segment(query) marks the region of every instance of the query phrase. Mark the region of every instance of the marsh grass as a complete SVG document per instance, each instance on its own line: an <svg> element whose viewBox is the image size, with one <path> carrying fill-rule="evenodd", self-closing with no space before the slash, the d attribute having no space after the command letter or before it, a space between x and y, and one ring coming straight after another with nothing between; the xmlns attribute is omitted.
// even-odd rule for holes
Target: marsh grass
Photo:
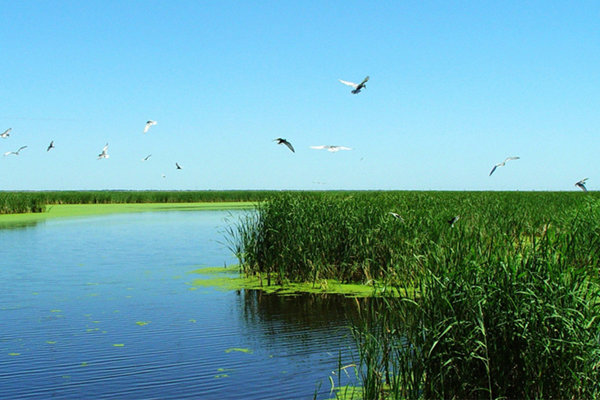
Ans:
<svg viewBox="0 0 600 400"><path fill-rule="evenodd" d="M233 232L237 240L237 253L245 273L265 275L268 284L270 280L318 282L324 279L376 283L392 294L363 308L352 329L360 351L359 372L362 384L362 398L374 399L465 398L497 399L510 398L600 398L600 332L598 271L600 267L600 203L595 193L389 193L282 194L264 203ZM460 219L452 228L446 221L458 214ZM403 216L404 223L390 216L390 210Z"/></svg>
<svg viewBox="0 0 600 400"><path fill-rule="evenodd" d="M0 214L24 213L29 212L44 212L47 205L64 204L98 204L153 203L184 203L207 202L258 202L273 196L278 192L268 191L246 191L242 190L222 191L139 191L100 190L96 191L36 191L0 192Z"/></svg>

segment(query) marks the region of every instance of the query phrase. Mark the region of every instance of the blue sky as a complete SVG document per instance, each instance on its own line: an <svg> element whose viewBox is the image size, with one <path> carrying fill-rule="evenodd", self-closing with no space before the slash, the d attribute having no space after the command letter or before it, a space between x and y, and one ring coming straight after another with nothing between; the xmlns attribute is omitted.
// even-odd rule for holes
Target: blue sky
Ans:
<svg viewBox="0 0 600 400"><path fill-rule="evenodd" d="M0 190L97 189L370 189L425 190L578 190L572 184L587 176L590 191L600 184L600 2L510 1L404 2L306 1L301 2L167 1L1 1L0 70L0 132L12 127L10 138L0 139L0 154L27 145L19 156L0 156ZM359 82L369 74L367 88L355 96L338 79ZM311 144L351 146L352 151L332 153L310 149ZM492 166L508 156L521 156L489 176ZM278 137L287 138L297 150L295 154L271 141ZM105 143L109 143L110 159L96 160ZM142 129L148 119L159 121L145 136ZM51 139L57 148L45 152ZM147 163L139 160L152 153ZM176 171L175 161L184 168Z"/></svg>

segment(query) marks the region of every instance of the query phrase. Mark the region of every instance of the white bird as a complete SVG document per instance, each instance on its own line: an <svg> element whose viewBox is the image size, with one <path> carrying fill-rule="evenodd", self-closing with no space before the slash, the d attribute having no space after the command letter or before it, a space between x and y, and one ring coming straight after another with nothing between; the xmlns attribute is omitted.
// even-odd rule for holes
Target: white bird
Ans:
<svg viewBox="0 0 600 400"><path fill-rule="evenodd" d="M352 150L352 148L347 147L343 146L331 145L322 145L318 146L310 146L310 148L314 149L321 150L325 149L330 152L337 152L341 150Z"/></svg>
<svg viewBox="0 0 600 400"><path fill-rule="evenodd" d="M281 138L277 138L272 141L277 141L277 144L283 144L287 146L291 151L295 153L295 151L291 143L285 139Z"/></svg>
<svg viewBox="0 0 600 400"><path fill-rule="evenodd" d="M181 170L182 168L176 161L175 165L176 163L176 169Z"/></svg>
<svg viewBox="0 0 600 400"><path fill-rule="evenodd" d="M151 156L151 154L148 155L144 158L140 161L147 161Z"/></svg>
<svg viewBox="0 0 600 400"><path fill-rule="evenodd" d="M0 133L0 137L5 138L6 138L10 136L9 132L13 129L11 128L9 128L6 130L1 134Z"/></svg>
<svg viewBox="0 0 600 400"><path fill-rule="evenodd" d="M575 183L575 186L579 187L581 189L586 192L587 192L587 187L586 189L585 182L590 178L585 178Z"/></svg>
<svg viewBox="0 0 600 400"><path fill-rule="evenodd" d="M403 222L404 220L400 214L393 212L389 212L389 215L392 215L394 218L399 220Z"/></svg>
<svg viewBox="0 0 600 400"><path fill-rule="evenodd" d="M505 165L507 161L520 159L520 157L516 156L512 157L508 157L502 162L495 165L492 169L489 175L490 176L493 174L497 167L500 167L505 166Z"/></svg>
<svg viewBox="0 0 600 400"><path fill-rule="evenodd" d="M349 81L345 81L340 79L337 80L343 84L354 88L351 92L351 93L356 94L360 93L361 89L366 88L366 83L369 79L369 76L368 76L364 78L364 79L361 83L357 84Z"/></svg>
<svg viewBox="0 0 600 400"><path fill-rule="evenodd" d="M457 215L455 216L449 220L448 219L448 224L449 222L451 228L453 227L456 222L460 219L460 215Z"/></svg>
<svg viewBox="0 0 600 400"><path fill-rule="evenodd" d="M157 121L149 120L146 123L143 133L147 133L151 126L156 125L157 123Z"/></svg>
<svg viewBox="0 0 600 400"><path fill-rule="evenodd" d="M166 178L166 175L165 174L161 174L162 179L163 178Z"/></svg>
<svg viewBox="0 0 600 400"><path fill-rule="evenodd" d="M107 152L108 146L108 142L103 148L102 152L98 155L98 160L101 159L105 159L109 158L109 156Z"/></svg>
<svg viewBox="0 0 600 400"><path fill-rule="evenodd" d="M28 147L26 146L22 146L16 151L9 151L4 153L4 156L13 155L11 154L18 155L19 155L20 151Z"/></svg>
<svg viewBox="0 0 600 400"><path fill-rule="evenodd" d="M48 151L54 148L55 148L53 139L48 146L47 148L47 152Z"/></svg>

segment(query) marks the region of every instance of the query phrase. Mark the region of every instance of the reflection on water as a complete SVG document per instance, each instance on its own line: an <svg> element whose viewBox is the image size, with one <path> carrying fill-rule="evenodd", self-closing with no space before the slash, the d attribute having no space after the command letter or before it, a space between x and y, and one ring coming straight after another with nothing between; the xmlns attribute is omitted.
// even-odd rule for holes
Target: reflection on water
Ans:
<svg viewBox="0 0 600 400"><path fill-rule="evenodd" d="M318 383L322 384L317 398L329 398L329 377L337 367L339 354L349 364L353 344L348 331L348 318L356 310L353 301L340 296L311 296L280 297L255 291L223 292L207 288L193 290L188 272L200 266L215 266L234 263L235 259L223 244L224 221L234 219L243 212L203 211L171 211L52 220L23 229L0 230L3 253L0 277L3 284L0 294L0 383L3 398L114 398L291 399L312 398Z"/></svg>

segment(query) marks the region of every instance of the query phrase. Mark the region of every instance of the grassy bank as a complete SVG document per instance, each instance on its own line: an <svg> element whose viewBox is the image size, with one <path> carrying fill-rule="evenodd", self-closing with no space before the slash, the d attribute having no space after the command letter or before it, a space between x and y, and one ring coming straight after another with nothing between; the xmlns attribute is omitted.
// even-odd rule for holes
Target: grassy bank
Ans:
<svg viewBox="0 0 600 400"><path fill-rule="evenodd" d="M0 227L4 226L8 227L18 225L24 225L31 224L48 219L64 217L75 217L119 213L145 212L156 211L188 211L213 210L249 209L255 206L255 203L247 202L215 202L213 203L154 203L120 204L60 204L47 206L46 212L38 213L25 213L0 215Z"/></svg>
<svg viewBox="0 0 600 400"><path fill-rule="evenodd" d="M101 191L34 191L0 192L0 214L6 214L34 212L43 212L48 205L73 204L131 204L154 203L174 203L241 202L259 202L278 193L271 191L147 191Z"/></svg>
<svg viewBox="0 0 600 400"><path fill-rule="evenodd" d="M597 193L460 193L442 192L406 193L338 193L306 196L299 193L281 195L260 206L231 232L235 250L246 274L262 276L268 282L318 282L323 279L334 279L344 282L375 282L395 293L375 308L365 309L354 323L353 331L359 345L363 398L375 399L384 398L600 398L600 294L598 275L600 264L600 200ZM461 216L452 226L449 222L455 216ZM403 219L394 218L389 212L398 213Z"/></svg>

